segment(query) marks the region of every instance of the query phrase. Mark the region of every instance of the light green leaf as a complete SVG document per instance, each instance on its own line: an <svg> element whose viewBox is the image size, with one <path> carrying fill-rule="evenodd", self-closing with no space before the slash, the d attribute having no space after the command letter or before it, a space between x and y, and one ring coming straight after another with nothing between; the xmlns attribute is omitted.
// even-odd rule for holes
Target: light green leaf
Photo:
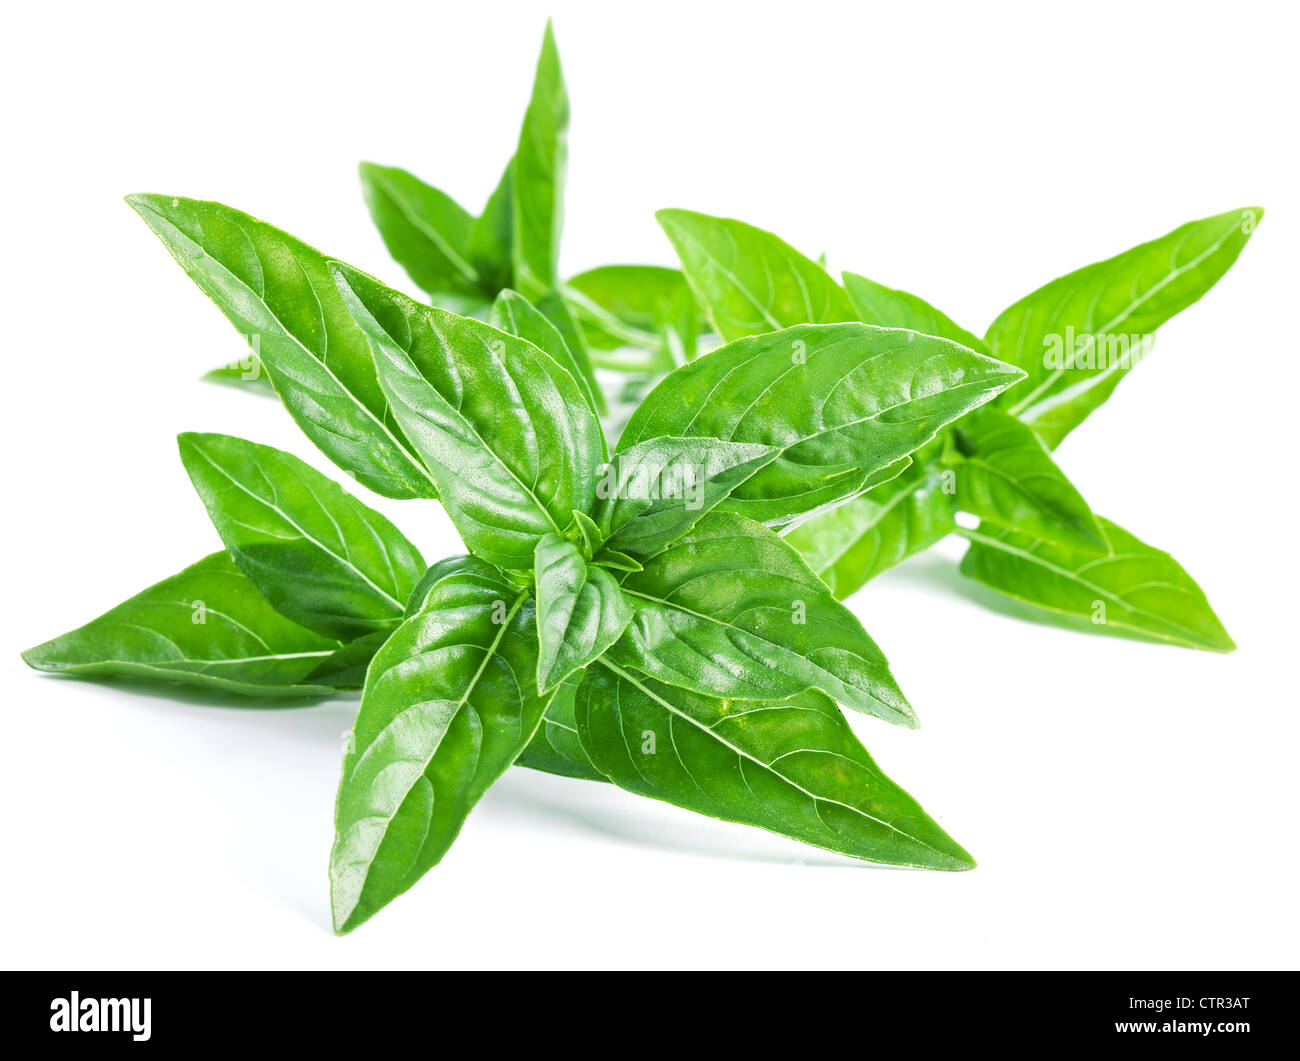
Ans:
<svg viewBox="0 0 1300 1061"><path fill-rule="evenodd" d="M23 659L33 668L92 678L120 677L203 686L251 697L270 698L317 696L332 692L331 685L308 677L341 648L338 641L307 630L276 612L225 552L217 552L149 588L83 626L23 653Z"/></svg>
<svg viewBox="0 0 1300 1061"><path fill-rule="evenodd" d="M1095 553L1108 551L1107 542L1088 504L1065 476L1033 429L998 408L985 406L960 420L953 430L956 449L961 455L953 464L956 491L954 501L957 508L999 526L1077 550Z"/></svg>
<svg viewBox="0 0 1300 1061"><path fill-rule="evenodd" d="M178 437L182 460L231 556L277 611L311 630L347 641L378 630L392 629L401 621L404 604L426 567L418 551L387 518L365 505L298 458L281 450L226 435L187 433Z"/></svg>
<svg viewBox="0 0 1300 1061"><path fill-rule="evenodd" d="M633 608L609 572L588 562L575 544L554 533L540 539L536 549L535 572L535 593L539 644L537 668L537 686L544 694L604 653L621 635L632 618Z"/></svg>
<svg viewBox="0 0 1300 1061"><path fill-rule="evenodd" d="M580 741L595 767L624 789L717 818L752 825L820 847L870 861L943 870L964 870L974 867L974 860L935 823L916 802L880 771L832 701L818 692L807 692L783 701L754 703L702 696L648 679L602 661L576 690L575 715Z"/></svg>
<svg viewBox="0 0 1300 1061"><path fill-rule="evenodd" d="M340 267L339 282L349 308L372 343L382 381L396 417L437 484L441 501L471 552L505 569L531 570L536 542L549 532L561 533L575 508L587 512L595 498L596 473L605 453L599 424L570 373L534 345L481 322L419 304L352 269Z"/></svg>
<svg viewBox="0 0 1300 1061"><path fill-rule="evenodd" d="M858 316L846 295L823 268L773 234L739 221L682 210L659 210L656 216L673 244L695 296L724 340L770 332L798 324L854 321Z"/></svg>
<svg viewBox="0 0 1300 1061"><path fill-rule="evenodd" d="M564 287L595 361L604 367L625 371L664 372L695 357L702 314L682 271L658 266L615 265L596 268L570 278Z"/></svg>
<svg viewBox="0 0 1300 1061"><path fill-rule="evenodd" d="M1164 236L1054 280L1005 310L990 327L986 337L993 356L1024 368L1029 379L999 400L999 405L1033 427L1052 449L1098 406L1102 404L1145 351L1156 328L1206 294L1236 260L1264 213L1261 207L1250 207L1191 222Z"/></svg>
<svg viewBox="0 0 1300 1061"><path fill-rule="evenodd" d="M536 732L546 705L534 687L536 636L531 603L484 563L464 557L447 566L418 611L401 625L372 661L339 785L330 873L335 931L349 932L407 889L443 857L481 794L511 765Z"/></svg>
<svg viewBox="0 0 1300 1061"><path fill-rule="evenodd" d="M448 291L480 293L480 278L469 261L469 239L475 219L449 196L402 169L363 162L359 168L364 196L372 217L390 253L420 288L436 296Z"/></svg>
<svg viewBox="0 0 1300 1061"><path fill-rule="evenodd" d="M900 473L908 455L931 439L938 430L1024 377L1020 371L944 339L853 323L795 326L779 332L737 340L671 373L642 401L621 436L617 452L656 436L703 436L779 447L782 455L736 490L722 507L776 526L845 500Z"/></svg>
<svg viewBox="0 0 1300 1061"><path fill-rule="evenodd" d="M750 477L773 460L779 451L774 447L751 443L725 442L717 439L658 437L641 441L614 456L597 487L596 519L609 548L641 556L653 554L680 538Z"/></svg>
<svg viewBox="0 0 1300 1061"><path fill-rule="evenodd" d="M743 518L714 511L679 541L645 562L644 572L628 574L620 585L636 609L631 625L607 656L618 665L707 696L751 700L783 699L811 688L821 689L842 703L894 723L915 725L915 716L890 673L886 659L854 615L838 601L789 544L766 527Z"/></svg>
<svg viewBox="0 0 1300 1061"><path fill-rule="evenodd" d="M512 165L512 257L515 287L532 300L556 287L558 280L558 257L563 218L563 200L567 161L567 135L569 103L552 28L548 22L536 71L532 96L526 112Z"/></svg>
<svg viewBox="0 0 1300 1061"><path fill-rule="evenodd" d="M322 452L356 479L379 494L393 498L435 497L432 482L391 420L367 342L345 310L324 256L286 233L222 204L158 195L133 195L127 199L203 292L208 295L255 350L287 410Z"/></svg>
<svg viewBox="0 0 1300 1061"><path fill-rule="evenodd" d="M984 342L920 297L901 290L888 288L858 274L845 271L842 275L845 289L861 321L882 327L901 328L948 339L981 353L989 352Z"/></svg>
<svg viewBox="0 0 1300 1061"><path fill-rule="evenodd" d="M1107 556L1084 553L983 524L977 530L960 532L973 543L961 563L961 573L1011 597L1079 621L1076 625L1098 631L1125 634L1224 653L1236 648L1199 587L1170 555L1144 543L1109 520L1098 517L1111 549Z"/></svg>
<svg viewBox="0 0 1300 1061"><path fill-rule="evenodd" d="M785 536L839 599L845 599L875 576L932 545L956 529L951 498L945 491L945 474L951 478L955 474L928 459L918 459L917 463L893 480L792 528Z"/></svg>
<svg viewBox="0 0 1300 1061"><path fill-rule="evenodd" d="M511 290L501 291L493 306L489 321L493 327L528 341L548 355L568 372L578 386L594 415L599 415L604 402L599 402L591 381L575 359L567 343L551 320L521 295Z"/></svg>

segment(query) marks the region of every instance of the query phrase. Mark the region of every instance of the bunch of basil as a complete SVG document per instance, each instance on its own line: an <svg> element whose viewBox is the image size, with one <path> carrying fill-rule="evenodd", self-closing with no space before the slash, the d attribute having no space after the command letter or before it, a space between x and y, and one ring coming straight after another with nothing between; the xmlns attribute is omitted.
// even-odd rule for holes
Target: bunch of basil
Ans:
<svg viewBox="0 0 1300 1061"><path fill-rule="evenodd" d="M24 654L34 667L95 677L126 676L205 685L270 700L364 689L339 785L331 876L335 930L349 931L401 893L441 859L480 796L512 763L598 781L871 861L939 869L969 869L971 857L879 770L842 716L840 705L907 726L915 719L879 648L839 599L903 558L956 531L972 541L961 570L1015 598L1141 636L1221 651L1233 646L1196 585L1174 560L1094 513L1052 460L1051 449L1111 392L1139 355L1110 337L1142 337L1207 291L1238 255L1262 211L1221 214L1055 281L1003 312L982 341L918 298L846 273L843 286L777 237L739 222L674 210L659 214L684 269L613 265L561 281L557 271L568 103L549 26L517 149L479 217L401 169L362 166L367 202L390 251L433 302L419 303L269 225L218 203L144 194L128 200L257 352L241 370L216 373L270 385L307 436L337 465L378 495L441 501L468 552L430 566L392 523L291 454L226 435L181 435L181 457L226 547L87 624ZM626 418L610 412L601 384L621 377L621 397L645 395ZM958 511L979 517L976 530L957 525Z"/></svg>

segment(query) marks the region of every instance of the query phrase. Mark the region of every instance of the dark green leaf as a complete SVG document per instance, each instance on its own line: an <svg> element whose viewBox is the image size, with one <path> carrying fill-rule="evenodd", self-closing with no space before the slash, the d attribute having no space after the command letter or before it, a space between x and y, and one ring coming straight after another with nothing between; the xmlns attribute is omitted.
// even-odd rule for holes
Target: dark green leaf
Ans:
<svg viewBox="0 0 1300 1061"><path fill-rule="evenodd" d="M23 653L24 660L33 668L94 678L120 677L198 685L260 698L316 696L332 692L330 685L310 677L317 667L340 649L339 642L309 631L277 613L225 552L218 552L118 605L90 623Z"/></svg>
<svg viewBox="0 0 1300 1061"><path fill-rule="evenodd" d="M1108 551L1107 541L1087 503L1065 476L1033 429L998 408L985 406L960 420L954 429L962 457L954 462L956 494L954 500L956 507L999 526L1077 550L1096 553Z"/></svg>
<svg viewBox="0 0 1300 1061"><path fill-rule="evenodd" d="M646 561L644 571L627 575L621 586L636 608L631 625L608 655L614 663L701 694L744 700L783 699L810 688L820 689L846 705L896 723L915 725L915 716L890 673L886 659L854 615L838 601L789 544L767 528L741 517L713 512L678 542Z"/></svg>
<svg viewBox="0 0 1300 1061"><path fill-rule="evenodd" d="M694 294L725 341L770 332L798 324L855 321L857 314L844 292L820 266L771 233L739 221L682 210L658 210L656 217L674 245Z"/></svg>
<svg viewBox="0 0 1300 1061"><path fill-rule="evenodd" d="M1203 296L1220 279L1237 258L1265 211L1253 206L1190 222L1162 237L1054 280L1005 310L990 327L986 339L994 356L1025 369L1029 379L999 400L999 405L1036 429L1051 449L1107 398L1148 347L1154 330Z"/></svg>
<svg viewBox="0 0 1300 1061"><path fill-rule="evenodd" d="M567 297L558 290L552 290L539 297L536 303L538 309L554 326L562 338L580 374L580 382L585 381L585 388L591 396L597 415L604 415L607 411L606 403L595 374L586 341L574 315Z"/></svg>
<svg viewBox="0 0 1300 1061"><path fill-rule="evenodd" d="M595 478L605 450L600 426L570 373L532 344L480 322L421 305L354 270L341 267L338 281L352 312L372 343L384 387L397 419L439 487L439 496L470 550L500 568L530 570L537 541L549 532L562 533L574 509L588 511L595 496Z"/></svg>
<svg viewBox="0 0 1300 1061"><path fill-rule="evenodd" d="M962 573L1006 595L1093 626L1099 632L1118 632L1190 647L1226 652L1236 648L1199 587L1170 555L1152 547L1106 519L1098 517L1111 549L1107 556L1081 552L982 524L978 530L961 532L972 544L961 564Z"/></svg>
<svg viewBox="0 0 1300 1061"><path fill-rule="evenodd" d="M551 698L544 715L542 724L532 740L516 761L518 765L557 775L581 779L601 781L607 780L590 762L579 741L574 713L574 695L584 672L578 672L561 684Z"/></svg>
<svg viewBox="0 0 1300 1061"><path fill-rule="evenodd" d="M843 272L844 287L861 320L865 323L884 327L901 328L948 339L981 353L989 352L983 341L958 325L940 311L920 297L901 290L888 288L858 274Z"/></svg>
<svg viewBox="0 0 1300 1061"><path fill-rule="evenodd" d="M575 716L582 745L596 768L627 790L725 820L757 826L816 846L874 862L947 870L967 870L975 861L936 824L917 803L879 770L832 701L818 692L807 692L780 702L740 702L699 695L634 675L616 666L597 665L577 690Z"/></svg>
<svg viewBox="0 0 1300 1061"><path fill-rule="evenodd" d="M473 224L469 239L469 252L471 263L480 278L483 291L492 298L501 290L511 286L513 279L512 252L513 234L513 173L514 165L513 160L507 165L482 214Z"/></svg>
<svg viewBox="0 0 1300 1061"><path fill-rule="evenodd" d="M327 684L338 690L357 690L363 687L368 666L373 657L391 635L392 631L386 629L367 634L342 646L318 665L304 680Z"/></svg>
<svg viewBox="0 0 1300 1061"><path fill-rule="evenodd" d="M426 567L419 552L389 520L290 453L227 435L187 433L178 437L182 460L231 556L277 611L311 630L347 641L378 630L391 629L401 621L405 601Z"/></svg>
<svg viewBox="0 0 1300 1061"><path fill-rule="evenodd" d="M1024 377L1018 370L940 338L852 323L796 326L780 332L737 340L671 373L640 403L617 445L619 453L645 439L660 436L703 436L779 447L782 455L736 490L723 507L774 526L840 502L898 474L906 464L906 456L932 438L939 429Z"/></svg>
<svg viewBox="0 0 1300 1061"><path fill-rule="evenodd" d="M397 498L434 497L433 484L390 419L367 341L345 310L324 255L276 228L221 204L157 195L132 195L127 201L154 231L182 267L252 345L288 411L317 446L335 463L380 495Z"/></svg>
<svg viewBox="0 0 1300 1061"><path fill-rule="evenodd" d="M450 291L479 293L479 276L469 261L469 239L475 219L449 196L402 169L363 162L359 168L365 199L373 219L390 253L419 287L435 296Z"/></svg>
<svg viewBox="0 0 1300 1061"><path fill-rule="evenodd" d="M641 556L654 553L681 537L730 494L778 454L777 448L758 444L725 442L717 439L657 437L639 442L613 457L597 487L596 520L610 548Z"/></svg>
<svg viewBox="0 0 1300 1061"><path fill-rule="evenodd" d="M545 693L604 653L620 636L632 618L632 607L609 572L586 561L577 546L555 534L548 534L537 544L535 566L535 593L539 642L537 678L538 689Z"/></svg>
<svg viewBox="0 0 1300 1061"><path fill-rule="evenodd" d="M481 795L511 764L537 731L545 706L532 681L536 666L536 636L531 605L524 595L479 561L461 558L459 574L451 569L431 588L420 610L401 625L372 661L343 769L336 809L336 837L331 859L331 892L336 932L350 931L412 885L442 858Z"/></svg>

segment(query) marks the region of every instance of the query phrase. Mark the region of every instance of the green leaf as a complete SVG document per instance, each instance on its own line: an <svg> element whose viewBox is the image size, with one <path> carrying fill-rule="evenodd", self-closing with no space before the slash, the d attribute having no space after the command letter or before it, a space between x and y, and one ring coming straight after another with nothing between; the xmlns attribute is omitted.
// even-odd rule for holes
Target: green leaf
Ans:
<svg viewBox="0 0 1300 1061"><path fill-rule="evenodd" d="M560 334L580 374L580 383L585 381L585 388L591 397L597 415L604 415L608 410L591 362L589 349L566 296L557 289L547 292L538 298L536 304L537 308L552 324Z"/></svg>
<svg viewBox="0 0 1300 1061"><path fill-rule="evenodd" d="M327 457L376 493L393 498L435 497L432 482L391 420L366 339L345 310L324 255L282 231L222 204L158 195L133 195L127 199L194 281L252 345L287 410Z"/></svg>
<svg viewBox="0 0 1300 1061"><path fill-rule="evenodd" d="M613 457L597 487L596 520L610 548L640 556L655 553L681 537L744 482L776 457L778 449L758 444L725 442L717 439L658 437L639 442Z"/></svg>
<svg viewBox="0 0 1300 1061"><path fill-rule="evenodd" d="M364 196L372 217L390 253L420 288L437 297L448 290L475 294L480 291L479 276L469 261L469 244L474 218L449 196L402 169L363 162L359 168Z"/></svg>
<svg viewBox="0 0 1300 1061"><path fill-rule="evenodd" d="M846 271L842 274L845 289L862 322L883 327L901 328L948 339L978 352L989 353L988 349L983 341L954 322L947 316L922 298L901 290L888 288L858 274Z"/></svg>
<svg viewBox="0 0 1300 1061"><path fill-rule="evenodd" d="M1238 257L1265 211L1252 206L1185 224L1164 236L1054 280L1005 310L991 325L986 338L994 356L1024 368L1029 378L998 403L1027 424L1031 424L1052 449L1096 408L1102 404L1145 351L1155 330L1212 288Z"/></svg>
<svg viewBox="0 0 1300 1061"><path fill-rule="evenodd" d="M270 698L316 696L332 692L331 686L308 676L341 648L338 641L309 631L277 613L225 552L217 552L149 588L83 626L23 653L23 658L32 668L92 678L119 677L205 686L252 697Z"/></svg>
<svg viewBox="0 0 1300 1061"><path fill-rule="evenodd" d="M767 528L741 517L713 512L688 535L646 562L644 571L627 575L621 587L636 609L631 625L607 656L614 663L697 693L731 699L758 700L783 699L811 688L821 689L842 703L892 722L915 726L915 716L890 673L886 659L854 615L838 601L789 544Z"/></svg>
<svg viewBox="0 0 1300 1061"><path fill-rule="evenodd" d="M840 600L849 597L873 577L931 546L956 529L951 501L944 491L944 474L954 474L931 463L918 463L893 480L792 528L785 536Z"/></svg>
<svg viewBox="0 0 1300 1061"><path fill-rule="evenodd" d="M468 248L471 264L480 278L483 291L491 297L513 283L512 249L513 239L513 176L514 164L513 159L507 165L482 214L474 222L470 232Z"/></svg>
<svg viewBox="0 0 1300 1061"><path fill-rule="evenodd" d="M211 370L204 374L201 378L207 381L259 393L268 397L277 397L269 377L256 354L250 351L246 357Z"/></svg>
<svg viewBox="0 0 1300 1061"><path fill-rule="evenodd" d="M596 268L570 278L564 287L595 360L602 366L627 371L664 372L695 357L702 314L682 271L658 266L615 265Z"/></svg>
<svg viewBox="0 0 1300 1061"><path fill-rule="evenodd" d="M531 603L486 564L461 557L430 590L420 610L401 625L372 661L339 786L330 874L335 931L351 931L408 888L443 857L481 794L511 765L536 732L546 705L531 682L536 666L536 637Z"/></svg>
<svg viewBox="0 0 1300 1061"><path fill-rule="evenodd" d="M538 297L557 286L559 245L563 219L563 199L567 160L567 130L569 118L569 103L552 27L548 21L536 70L531 100L526 111L512 167L512 260L515 286L528 298Z"/></svg>
<svg viewBox="0 0 1300 1061"><path fill-rule="evenodd" d="M823 848L874 862L946 870L973 868L975 861L932 820L915 801L880 771L832 701L820 693L807 692L780 702L741 702L699 695L643 678L602 661L576 691L575 715L581 743L595 766L622 788L717 818L755 826Z"/></svg>
<svg viewBox="0 0 1300 1061"><path fill-rule="evenodd" d="M391 635L392 629L384 629L360 637L342 646L310 672L304 680L327 684L338 690L358 690L363 687L367 670L373 657Z"/></svg>
<svg viewBox="0 0 1300 1061"><path fill-rule="evenodd" d="M554 533L540 539L536 549L535 572L535 591L539 645L537 668L537 686L544 694L604 653L621 635L632 618L633 608L609 572L586 561L576 545Z"/></svg>
<svg viewBox="0 0 1300 1061"><path fill-rule="evenodd" d="M537 541L549 532L562 533L574 509L587 511L595 497L595 475L605 452L600 426L571 375L535 345L482 323L419 304L348 267L339 267L339 284L351 311L372 343L382 382L397 419L439 487L439 497L470 551L502 568L530 570Z"/></svg>
<svg viewBox="0 0 1300 1061"><path fill-rule="evenodd" d="M277 611L311 630L347 641L375 631L393 628L401 621L405 602L426 567L418 551L391 522L296 457L278 449L226 435L185 433L178 438L182 460L230 555Z"/></svg>
<svg viewBox="0 0 1300 1061"><path fill-rule="evenodd" d="M575 359L567 343L550 319L517 292L506 290L500 293L493 305L489 322L494 327L531 343L547 354L571 375L594 415L599 415L604 402L599 402L591 381Z"/></svg>
<svg viewBox="0 0 1300 1061"><path fill-rule="evenodd" d="M1236 647L1212 610L1202 590L1170 555L1143 542L1108 520L1098 517L1111 549L1104 557L1077 551L983 524L977 530L960 532L973 543L961 563L961 573L1013 598L1077 620L1101 633L1111 632L1226 653Z"/></svg>
<svg viewBox="0 0 1300 1061"><path fill-rule="evenodd" d="M658 210L656 217L674 245L694 294L725 341L770 332L798 324L854 321L858 316L846 295L823 268L773 234L739 221L682 210Z"/></svg>
<svg viewBox="0 0 1300 1061"><path fill-rule="evenodd" d="M590 762L579 741L574 710L574 694L585 672L577 672L560 685L551 698L538 731L516 761L518 765L557 775L588 780L603 781L607 780Z"/></svg>
<svg viewBox="0 0 1300 1061"><path fill-rule="evenodd" d="M781 456L737 489L723 507L775 526L850 498L900 473L908 456L934 436L940 428L986 401L1024 376L1013 368L941 338L851 323L795 326L780 332L737 340L671 373L646 397L631 418L616 448L621 453L642 440L659 436L703 436L779 447Z"/></svg>
<svg viewBox="0 0 1300 1061"><path fill-rule="evenodd" d="M999 526L1077 550L1096 553L1109 551L1106 538L1086 501L1064 475L1034 430L1000 409L986 406L963 418L954 428L956 446L963 456L955 462L955 507Z"/></svg>

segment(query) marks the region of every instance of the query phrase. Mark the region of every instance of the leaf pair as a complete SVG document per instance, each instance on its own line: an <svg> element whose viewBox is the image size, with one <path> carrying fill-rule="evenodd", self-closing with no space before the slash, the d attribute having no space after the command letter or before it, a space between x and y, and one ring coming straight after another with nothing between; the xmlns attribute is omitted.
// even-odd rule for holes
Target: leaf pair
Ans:
<svg viewBox="0 0 1300 1061"><path fill-rule="evenodd" d="M791 538L842 598L875 575L957 529L956 510L981 518L980 541L1013 538L1036 557L1055 556L1062 571L1085 572L1096 558L1136 554L1171 577L1178 591L1126 615L1123 630L1145 636L1224 651L1232 646L1196 584L1171 559L1097 517L1051 456L1050 450L1110 394L1150 345L1153 329L1204 294L1234 262L1263 212L1253 207L1193 222L1159 239L1061 278L1020 301L999 317L982 341L917 296L884 287L854 273L845 273L843 289L818 265L773 235L740 222L682 211L661 211L659 216L683 263L686 276L717 330L729 339L808 321L858 320L948 339L1023 368L1026 380L956 423L923 463L841 507L817 516L791 532ZM992 587L1055 611L1088 618L1096 608L1080 609L1080 600L1099 600L1083 576L1038 578L1018 564L987 563L987 544L961 568ZM1143 591L1139 566L1109 565L1121 597Z"/></svg>

